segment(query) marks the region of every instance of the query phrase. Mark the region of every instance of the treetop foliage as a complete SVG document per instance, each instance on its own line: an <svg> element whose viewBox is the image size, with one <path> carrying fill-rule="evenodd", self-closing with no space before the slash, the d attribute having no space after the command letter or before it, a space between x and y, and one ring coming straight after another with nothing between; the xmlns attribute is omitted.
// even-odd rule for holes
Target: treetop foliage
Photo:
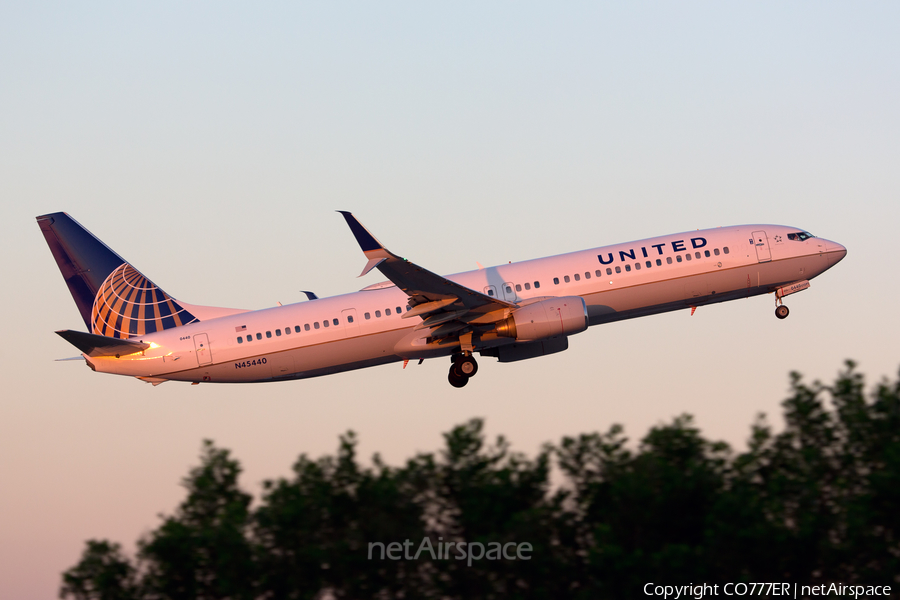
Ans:
<svg viewBox="0 0 900 600"><path fill-rule="evenodd" d="M726 444L705 439L689 414L653 428L631 449L622 427L564 438L556 445L547 444L533 459L514 451L502 436L488 444L481 419L473 419L444 434L444 448L437 453L420 453L398 467L387 466L377 454L368 468L357 461L355 433L341 435L337 455L313 459L301 454L290 477L264 482L259 505L251 510L252 496L239 487L240 463L226 450L204 441L199 464L183 481L187 496L171 515L139 541L136 555L129 558L115 542L88 540L80 561L63 574L60 597L83 600L180 599L460 598L634 598L649 580L671 584L749 581L794 581L808 585L834 582L888 585L900 582L900 380L880 383L867 395L863 377L850 361L833 384L805 383L799 374L791 373L791 393L783 403L785 430L775 433L762 414L751 425L748 450L737 454ZM529 560L502 555L469 563L449 553L443 557L402 552L396 561L370 550L373 543L411 542L413 553L426 537L430 543L530 544ZM554 466L561 477L561 485L550 485Z"/></svg>

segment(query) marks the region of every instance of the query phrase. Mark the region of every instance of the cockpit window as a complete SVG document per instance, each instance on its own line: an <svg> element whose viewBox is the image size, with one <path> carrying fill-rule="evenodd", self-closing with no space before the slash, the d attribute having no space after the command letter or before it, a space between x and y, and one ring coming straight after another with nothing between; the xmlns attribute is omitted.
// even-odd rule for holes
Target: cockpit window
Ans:
<svg viewBox="0 0 900 600"><path fill-rule="evenodd" d="M808 232L800 232L790 233L788 235L788 240L800 241L804 241L811 238L816 237Z"/></svg>

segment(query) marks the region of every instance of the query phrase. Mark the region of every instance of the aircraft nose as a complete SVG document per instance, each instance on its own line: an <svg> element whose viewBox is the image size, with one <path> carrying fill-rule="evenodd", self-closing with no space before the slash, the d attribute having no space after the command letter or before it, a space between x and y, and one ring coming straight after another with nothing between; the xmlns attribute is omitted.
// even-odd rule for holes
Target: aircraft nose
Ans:
<svg viewBox="0 0 900 600"><path fill-rule="evenodd" d="M834 257L834 262L836 263L843 259L846 255L847 251L846 247L836 242L826 240L826 249L829 254Z"/></svg>

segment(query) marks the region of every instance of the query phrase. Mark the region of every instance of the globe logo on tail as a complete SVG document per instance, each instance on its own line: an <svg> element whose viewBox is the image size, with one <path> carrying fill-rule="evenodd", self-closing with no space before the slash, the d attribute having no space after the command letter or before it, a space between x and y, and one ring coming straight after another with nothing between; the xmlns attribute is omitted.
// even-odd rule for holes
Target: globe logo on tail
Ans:
<svg viewBox="0 0 900 600"><path fill-rule="evenodd" d="M109 274L98 291L93 304L91 320L93 334L125 339L188 324L199 320L128 263L123 263Z"/></svg>

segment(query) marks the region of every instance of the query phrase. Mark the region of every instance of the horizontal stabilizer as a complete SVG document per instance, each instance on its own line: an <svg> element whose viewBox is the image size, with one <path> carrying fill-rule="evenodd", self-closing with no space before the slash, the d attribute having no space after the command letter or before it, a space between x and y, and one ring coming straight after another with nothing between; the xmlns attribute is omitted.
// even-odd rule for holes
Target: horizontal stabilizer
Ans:
<svg viewBox="0 0 900 600"><path fill-rule="evenodd" d="M150 344L142 342L104 336L69 330L56 331L56 333L87 355L92 357L105 356L117 356L133 354L150 348Z"/></svg>

